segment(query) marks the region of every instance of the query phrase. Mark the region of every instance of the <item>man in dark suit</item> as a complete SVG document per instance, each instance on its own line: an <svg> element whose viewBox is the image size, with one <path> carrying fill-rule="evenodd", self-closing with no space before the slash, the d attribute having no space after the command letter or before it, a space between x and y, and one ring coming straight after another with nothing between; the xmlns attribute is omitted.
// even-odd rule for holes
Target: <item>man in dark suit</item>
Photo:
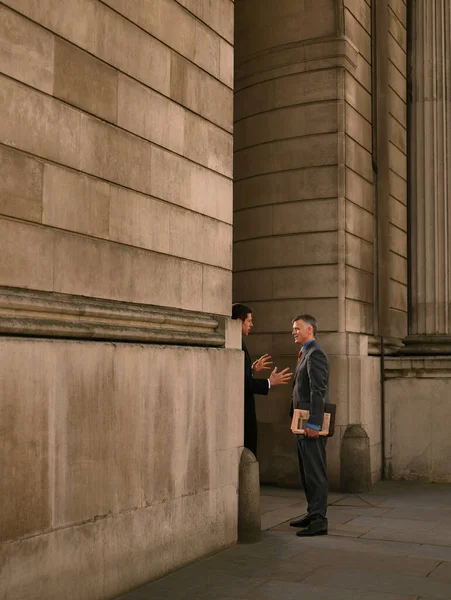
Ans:
<svg viewBox="0 0 451 600"><path fill-rule="evenodd" d="M308 505L307 515L290 523L291 526L303 528L296 535L301 537L327 534L327 511L328 481L326 463L326 438L319 435L324 415L324 405L327 400L329 373L329 366L327 356L317 343L315 337L317 330L317 323L315 318L310 315L305 314L297 317L293 320L292 331L295 343L302 347L298 355L298 363L295 371L290 415L293 416L293 410L297 408L309 409L309 419L305 427L305 435L297 434L296 439L301 478Z"/></svg>
<svg viewBox="0 0 451 600"><path fill-rule="evenodd" d="M242 346L245 355L244 384L245 389L244 400L244 446L250 450L256 455L257 451L257 423L254 394L267 395L271 387L288 383L292 375L287 367L279 373L276 366L268 379L258 379L253 377L253 374L261 371L270 369L273 364L271 358L268 354L263 355L257 360L252 363L251 358L243 339ZM241 319L242 327L242 334L243 338L249 335L250 331L253 326L252 316L253 310L247 306L242 304L234 304L232 307L232 319Z"/></svg>

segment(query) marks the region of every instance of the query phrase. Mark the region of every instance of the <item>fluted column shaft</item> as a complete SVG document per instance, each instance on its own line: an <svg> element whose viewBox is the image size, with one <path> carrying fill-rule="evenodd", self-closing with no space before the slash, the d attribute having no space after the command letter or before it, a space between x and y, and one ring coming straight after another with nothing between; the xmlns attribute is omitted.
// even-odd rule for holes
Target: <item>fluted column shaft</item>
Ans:
<svg viewBox="0 0 451 600"><path fill-rule="evenodd" d="M432 345L436 343L435 337L441 337L443 342L450 343L444 338L450 335L450 270L451 160L451 6L448 0L417 0L412 3L412 77L411 132L411 307L411 337L426 336Z"/></svg>

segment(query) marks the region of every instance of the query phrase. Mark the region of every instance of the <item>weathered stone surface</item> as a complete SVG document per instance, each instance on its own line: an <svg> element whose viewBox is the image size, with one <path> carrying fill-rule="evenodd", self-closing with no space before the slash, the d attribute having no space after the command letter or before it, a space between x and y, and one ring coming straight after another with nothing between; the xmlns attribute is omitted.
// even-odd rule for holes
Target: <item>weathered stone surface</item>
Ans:
<svg viewBox="0 0 451 600"><path fill-rule="evenodd" d="M52 95L53 87L54 67L53 63L54 51L54 37L52 33L36 25L4 6L0 6L0 71L31 86Z"/></svg>
<svg viewBox="0 0 451 600"><path fill-rule="evenodd" d="M44 167L44 180L42 206L42 222L46 225L108 239L109 235L110 202L111 186L107 183L101 180L93 178L78 172L47 163Z"/></svg>
<svg viewBox="0 0 451 600"><path fill-rule="evenodd" d="M3 144L15 147L38 156L77 168L80 128L80 113L74 109L52 98L4 76L0 76L0 111L3 116L0 125L0 140ZM21 109L19 113L17 106Z"/></svg>
<svg viewBox="0 0 451 600"><path fill-rule="evenodd" d="M118 98L117 81L118 73L108 65L60 38L55 39L55 52L54 95L71 104L113 123L117 123Z"/></svg>
<svg viewBox="0 0 451 600"><path fill-rule="evenodd" d="M0 213L9 216L38 222L41 220L42 206L43 164L20 152L0 145Z"/></svg>

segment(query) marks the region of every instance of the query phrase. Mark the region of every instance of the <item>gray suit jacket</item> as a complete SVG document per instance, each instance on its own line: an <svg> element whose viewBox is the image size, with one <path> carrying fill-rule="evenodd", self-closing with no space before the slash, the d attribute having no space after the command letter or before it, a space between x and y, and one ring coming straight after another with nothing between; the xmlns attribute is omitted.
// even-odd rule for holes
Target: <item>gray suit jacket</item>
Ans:
<svg viewBox="0 0 451 600"><path fill-rule="evenodd" d="M321 427L324 415L324 403L328 401L329 363L326 355L314 340L307 348L296 368L294 377L290 416L295 408L304 408L310 411L309 423Z"/></svg>

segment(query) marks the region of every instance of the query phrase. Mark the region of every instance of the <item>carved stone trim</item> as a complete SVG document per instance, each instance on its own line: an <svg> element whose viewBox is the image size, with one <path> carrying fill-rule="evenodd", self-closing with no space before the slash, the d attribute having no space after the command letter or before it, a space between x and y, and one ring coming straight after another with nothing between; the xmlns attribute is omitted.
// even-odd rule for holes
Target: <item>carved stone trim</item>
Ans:
<svg viewBox="0 0 451 600"><path fill-rule="evenodd" d="M242 64L235 67L235 91L266 80L290 74L318 69L318 61L330 61L329 67L342 67L352 72L357 69L358 50L349 38L342 36L336 37L323 38L292 43L267 50L255 55Z"/></svg>
<svg viewBox="0 0 451 600"><path fill-rule="evenodd" d="M451 335L411 335L403 340L404 346L399 352L400 354L407 355L451 355Z"/></svg>
<svg viewBox="0 0 451 600"><path fill-rule="evenodd" d="M115 340L123 341L210 346L217 347L225 345L224 324L207 315L157 307L61 294L40 292L23 289L0 287L0 334L64 338Z"/></svg>
<svg viewBox="0 0 451 600"><path fill-rule="evenodd" d="M435 358L406 358L402 357L394 358L391 357L386 359L384 373L385 379L410 378L451 378L451 357Z"/></svg>

